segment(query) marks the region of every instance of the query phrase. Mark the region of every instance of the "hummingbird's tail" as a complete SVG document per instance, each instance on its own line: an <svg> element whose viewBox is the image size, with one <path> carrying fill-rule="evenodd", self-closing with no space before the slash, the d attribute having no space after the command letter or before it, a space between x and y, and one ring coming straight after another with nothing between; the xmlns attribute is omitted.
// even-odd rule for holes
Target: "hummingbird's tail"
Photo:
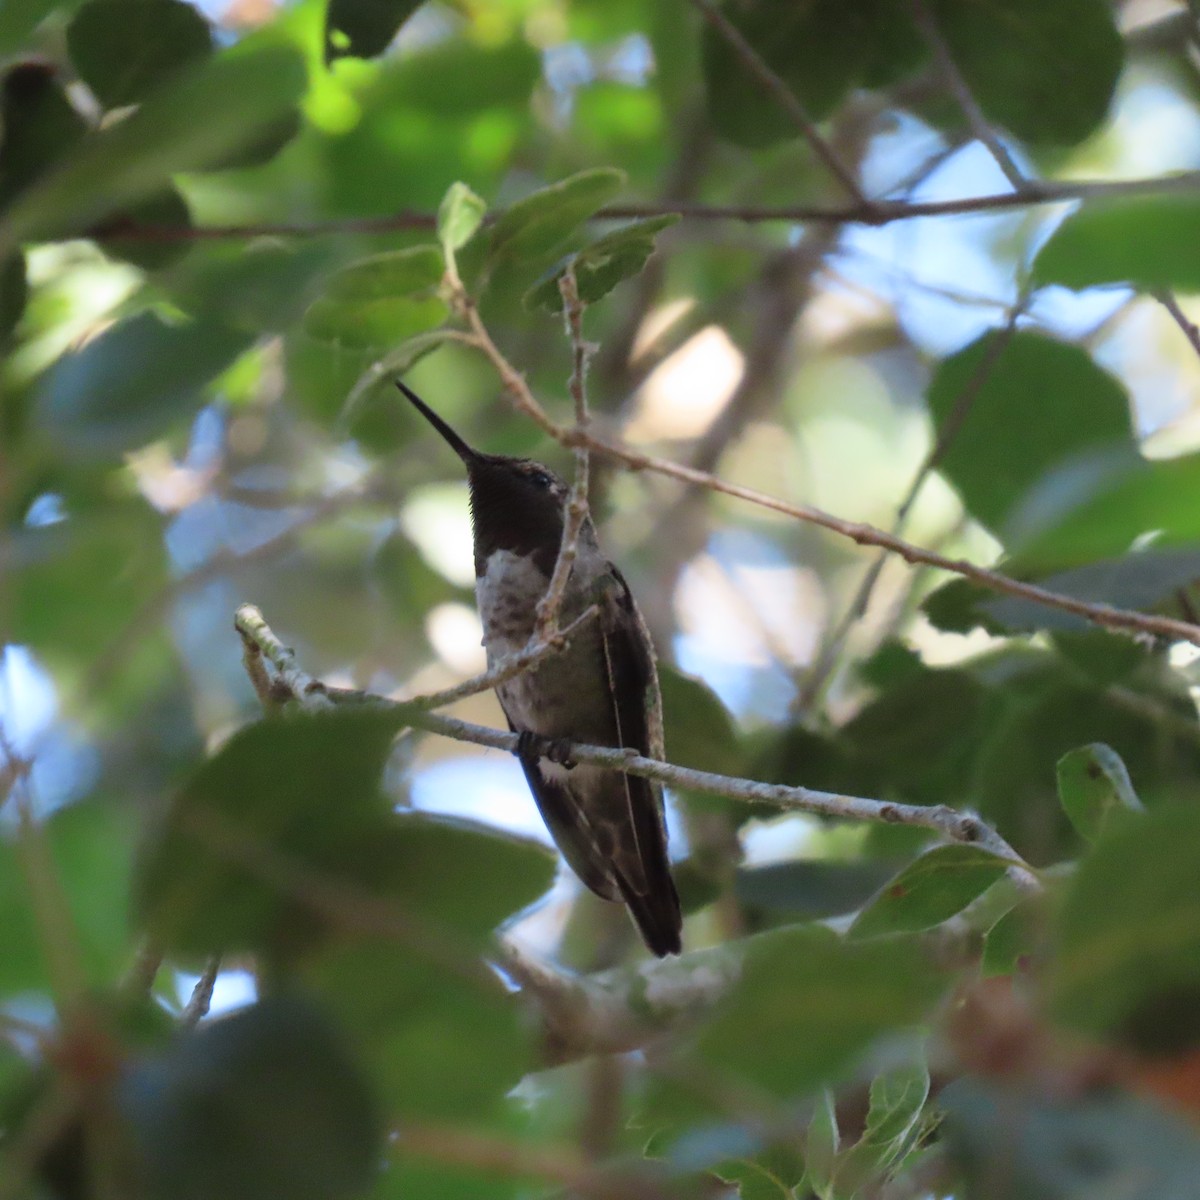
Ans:
<svg viewBox="0 0 1200 1200"><path fill-rule="evenodd" d="M681 953L682 916L677 891L668 868L660 873L652 882L650 891L641 894L631 887L620 872L615 872L615 878L622 897L648 949L658 957Z"/></svg>

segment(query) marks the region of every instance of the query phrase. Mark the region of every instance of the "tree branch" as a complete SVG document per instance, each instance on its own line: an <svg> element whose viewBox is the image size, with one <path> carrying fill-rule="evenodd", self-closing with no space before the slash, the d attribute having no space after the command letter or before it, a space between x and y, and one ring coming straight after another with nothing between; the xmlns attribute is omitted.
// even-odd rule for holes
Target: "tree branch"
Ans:
<svg viewBox="0 0 1200 1200"><path fill-rule="evenodd" d="M596 220L627 220L675 213L686 221L705 222L855 224L878 226L921 218L972 214L1037 207L1066 202L1200 191L1200 171L1194 170L1165 175L1126 179L1040 181L1035 193L1010 191L945 200L917 201L882 199L837 206L811 205L768 207L757 205L716 205L685 203L611 205L595 213ZM267 222L205 226L139 225L108 233L91 233L92 239L100 243L116 240L135 242L164 243L254 239L262 237L314 237L347 234L376 235L406 230L436 228L436 215L404 213L385 216L305 222Z"/></svg>
<svg viewBox="0 0 1200 1200"><path fill-rule="evenodd" d="M624 749L570 742L565 748L574 762L602 767L655 780L667 786L836 819L912 825L930 830L948 839L978 845L1005 859L1022 887L1040 887L1032 870L996 831L976 816L944 805L927 806L905 804L756 781L688 768L640 755ZM326 710L340 703L367 703L392 709L413 727L457 740L516 753L519 735L428 711L428 698L398 701L367 693L329 688L297 666L293 652L285 646L251 605L238 609L237 628L243 639L251 639L280 675L273 687L286 687L304 707Z"/></svg>

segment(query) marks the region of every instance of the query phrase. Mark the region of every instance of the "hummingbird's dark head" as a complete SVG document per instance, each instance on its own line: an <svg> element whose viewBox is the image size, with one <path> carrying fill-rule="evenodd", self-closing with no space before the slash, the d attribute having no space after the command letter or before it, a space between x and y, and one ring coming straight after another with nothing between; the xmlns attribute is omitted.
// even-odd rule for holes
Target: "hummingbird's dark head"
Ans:
<svg viewBox="0 0 1200 1200"><path fill-rule="evenodd" d="M482 453L469 446L452 428L399 379L396 385L464 461L468 475L477 576L486 573L488 559L498 550L506 550L521 556L534 555L536 563L548 574L552 571L560 546L569 487L558 475L534 460Z"/></svg>

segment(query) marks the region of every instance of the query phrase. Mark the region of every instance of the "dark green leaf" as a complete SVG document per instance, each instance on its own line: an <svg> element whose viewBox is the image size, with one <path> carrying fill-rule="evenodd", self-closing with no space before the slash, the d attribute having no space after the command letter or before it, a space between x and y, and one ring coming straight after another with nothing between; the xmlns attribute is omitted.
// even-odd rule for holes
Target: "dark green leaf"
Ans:
<svg viewBox="0 0 1200 1200"><path fill-rule="evenodd" d="M1014 1092L993 1083L968 1077L953 1081L940 1094L939 1102L946 1114L944 1129L954 1156L965 1173L965 1193L980 1200L1077 1200L1108 1195L1125 1200L1191 1200L1200 1171L1200 1141L1191 1125L1148 1102L1115 1089L1051 1098Z"/></svg>
<svg viewBox="0 0 1200 1200"><path fill-rule="evenodd" d="M71 103L53 68L43 61L16 64L3 77L0 104L0 129L4 133L0 145L0 207L9 204L18 194L40 178L78 143L88 131L88 124Z"/></svg>
<svg viewBox="0 0 1200 1200"><path fill-rule="evenodd" d="M1200 203L1188 196L1158 196L1087 204L1065 220L1041 249L1034 264L1034 278L1041 284L1059 284L1075 289L1108 284L1129 284L1142 289L1173 288L1188 291L1200 290L1200 250L1195 233L1200 224Z"/></svg>
<svg viewBox="0 0 1200 1200"><path fill-rule="evenodd" d="M1124 763L1114 750L1101 742L1075 749L1061 759L1056 767L1060 802L1077 831L1089 842L1096 841L1115 812L1121 810L1140 811L1142 806L1135 792Z"/></svg>
<svg viewBox="0 0 1200 1200"><path fill-rule="evenodd" d="M61 235L65 231L86 229L112 213L161 192L174 173L208 169L221 159L247 146L292 109L304 93L308 75L302 57L290 47L242 45L187 70L168 86L159 90L127 118L81 141L54 169L21 193L0 224L0 249L6 250L20 241Z"/></svg>
<svg viewBox="0 0 1200 1200"><path fill-rule="evenodd" d="M504 1097L533 1065L532 1031L523 1021L518 997L508 992L498 978L477 960L464 960L462 972L454 973L410 952L403 952L394 941L341 939L304 966L304 979L319 993L355 1040L388 1112L401 1117L452 1120L495 1113Z"/></svg>
<svg viewBox="0 0 1200 1200"><path fill-rule="evenodd" d="M706 684L666 664L658 664L666 735L670 741L668 753L671 761L690 768L728 774L737 774L741 760L737 731L730 714L720 699Z"/></svg>
<svg viewBox="0 0 1200 1200"><path fill-rule="evenodd" d="M1097 128L1106 117L1123 64L1124 45L1107 0L1056 0L1051 5L1038 0L991 0L966 6L955 0L937 0L936 17L953 59L986 117L1033 145L1074 146Z"/></svg>
<svg viewBox="0 0 1200 1200"><path fill-rule="evenodd" d="M438 217L438 236L445 253L449 256L466 244L478 229L486 212L486 203L466 185L456 181L447 192L439 208Z"/></svg>
<svg viewBox="0 0 1200 1200"><path fill-rule="evenodd" d="M1149 1034L1158 1046L1194 1043L1200 1036L1200 894L1196 884L1196 865L1200 851L1200 812L1191 806L1160 809L1141 815L1114 813L1102 837L1081 863L1064 900L1059 919L1059 954L1051 964L1055 1009L1064 1020L1091 1036L1119 1032L1142 1045Z"/></svg>
<svg viewBox="0 0 1200 1200"><path fill-rule="evenodd" d="M212 53L212 36L207 22L192 4L179 0L91 0L78 11L67 28L67 45L76 69L103 107L111 109L139 102L160 85L194 62L207 58Z"/></svg>
<svg viewBox="0 0 1200 1200"><path fill-rule="evenodd" d="M744 1076L779 1096L795 1096L840 1072L878 1036L908 1028L923 1019L949 981L924 959L917 944L901 937L849 944L821 926L800 926L763 933L748 940L742 974L699 1036L699 1053L709 1065Z"/></svg>
<svg viewBox="0 0 1200 1200"><path fill-rule="evenodd" d="M42 20L54 12L68 14L84 0L6 0L0 7L0 56L6 56L16 51Z"/></svg>
<svg viewBox="0 0 1200 1200"><path fill-rule="evenodd" d="M251 344L247 334L206 319L170 325L154 312L143 312L106 330L80 350L61 359L42 380L37 393L36 418L64 450L82 457L114 457L158 437L199 409L204 387Z"/></svg>
<svg viewBox="0 0 1200 1200"><path fill-rule="evenodd" d="M298 713L253 724L235 733L174 797L168 818L144 853L135 882L135 904L143 925L166 946L186 952L206 953L256 948L289 949L294 939L306 940L317 917L299 903L288 883L297 871L358 877L362 851L389 830L389 807L380 790L380 776L400 721L394 712L344 710L318 714Z"/></svg>
<svg viewBox="0 0 1200 1200"><path fill-rule="evenodd" d="M519 838L467 821L427 815L397 814L388 830L373 831L371 841L362 843L357 860L359 875L378 893L396 899L405 911L480 941L485 940L502 922L544 895L553 883L557 859L542 843Z"/></svg>
<svg viewBox="0 0 1200 1200"><path fill-rule="evenodd" d="M422 0L329 0L325 26L325 53L326 61L345 55L367 58L379 55L388 47L408 17L420 7Z"/></svg>
<svg viewBox="0 0 1200 1200"><path fill-rule="evenodd" d="M428 245L379 254L350 264L332 275L325 284L325 295L333 300L358 302L424 294L437 287L441 280L444 267L443 257L437 247Z"/></svg>
<svg viewBox="0 0 1200 1200"><path fill-rule="evenodd" d="M849 7L838 0L815 0L802 4L781 4L766 0L753 0L749 3L725 4L721 10L755 52L783 81L817 121L829 114L852 87L862 84L878 85L901 76L926 54L901 0L864 0ZM759 147L801 135L799 124L785 112L779 100L747 66L742 55L719 30L705 22L701 40L708 113L714 127L723 136L744 146Z"/></svg>
<svg viewBox="0 0 1200 1200"><path fill-rule="evenodd" d="M364 1189L376 1173L383 1150L382 1123L375 1104L338 1031L311 1005L295 997L275 996L182 1036L165 1057L136 1064L119 1083L119 1101L140 1153L150 1197L189 1200L332 1200Z"/></svg>
<svg viewBox="0 0 1200 1200"><path fill-rule="evenodd" d="M959 844L937 846L920 857L893 878L859 914L851 927L849 937L860 938L898 932L913 932L933 927L958 913L1002 876L1006 869L1006 860L978 847Z"/></svg>
<svg viewBox="0 0 1200 1200"><path fill-rule="evenodd" d="M735 889L738 900L743 904L792 915L793 919L821 919L856 910L896 873L893 863L866 860L840 861L799 859L756 867L739 867L735 877Z"/></svg>
<svg viewBox="0 0 1200 1200"><path fill-rule="evenodd" d="M110 218L88 231L90 235L100 241L107 254L131 263L147 271L155 270L176 261L188 252L190 243L187 235L192 228L191 214L183 196L173 187L162 194L148 199ZM178 236L138 235L136 231L144 227L165 231L178 231ZM128 231L129 236L120 236Z"/></svg>
<svg viewBox="0 0 1200 1200"><path fill-rule="evenodd" d="M0 345L5 344L22 317L28 295L25 255L18 249L0 264Z"/></svg>
<svg viewBox="0 0 1200 1200"><path fill-rule="evenodd" d="M609 293L618 283L641 272L654 249L656 235L680 219L674 213L649 218L623 226L584 247L552 271L549 276L528 292L524 299L525 307L531 309L540 307L552 312L561 312L562 300L559 283L569 264L573 265L579 297L585 303L593 303Z"/></svg>
<svg viewBox="0 0 1200 1200"><path fill-rule="evenodd" d="M1047 906L1044 895L1033 895L1015 905L988 930L985 940L981 969L984 977L1011 974L1024 968L1034 954L1043 948Z"/></svg>
<svg viewBox="0 0 1200 1200"><path fill-rule="evenodd" d="M1084 450L1132 442L1128 399L1119 383L1095 364L1086 351L1032 332L1020 332L1010 338L993 362L992 342L1004 334L990 333L941 364L929 388L928 404L942 434L952 423L954 433L938 467L957 488L971 514L1002 536L1008 520L1031 486L1054 466ZM969 401L963 413L962 397Z"/></svg>
<svg viewBox="0 0 1200 1200"><path fill-rule="evenodd" d="M526 259L534 259L553 251L601 208L621 191L627 181L624 172L610 168L597 168L581 172L531 194L509 207L497 220L492 228L490 248L493 256Z"/></svg>

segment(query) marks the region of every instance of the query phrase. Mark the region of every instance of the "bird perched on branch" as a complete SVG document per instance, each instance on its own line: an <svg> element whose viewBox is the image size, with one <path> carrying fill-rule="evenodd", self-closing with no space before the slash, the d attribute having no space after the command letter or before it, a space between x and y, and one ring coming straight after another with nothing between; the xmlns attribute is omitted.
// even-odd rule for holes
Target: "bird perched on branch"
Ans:
<svg viewBox="0 0 1200 1200"><path fill-rule="evenodd" d="M647 779L568 760L570 742L623 748L656 758L663 757L661 703L655 660L648 632L622 574L601 552L591 520L585 517L579 532L576 557L561 597L561 626L566 626L595 605L597 616L581 624L566 643L495 688L511 729L520 735L517 753L544 821L568 863L588 888L607 900L624 901L648 948L658 957L680 952L682 917L670 869L660 785ZM560 551L569 498L568 485L541 463L474 450L403 382L396 384L466 465L470 492L477 597L489 667L527 647L535 631L539 602L546 596Z"/></svg>

